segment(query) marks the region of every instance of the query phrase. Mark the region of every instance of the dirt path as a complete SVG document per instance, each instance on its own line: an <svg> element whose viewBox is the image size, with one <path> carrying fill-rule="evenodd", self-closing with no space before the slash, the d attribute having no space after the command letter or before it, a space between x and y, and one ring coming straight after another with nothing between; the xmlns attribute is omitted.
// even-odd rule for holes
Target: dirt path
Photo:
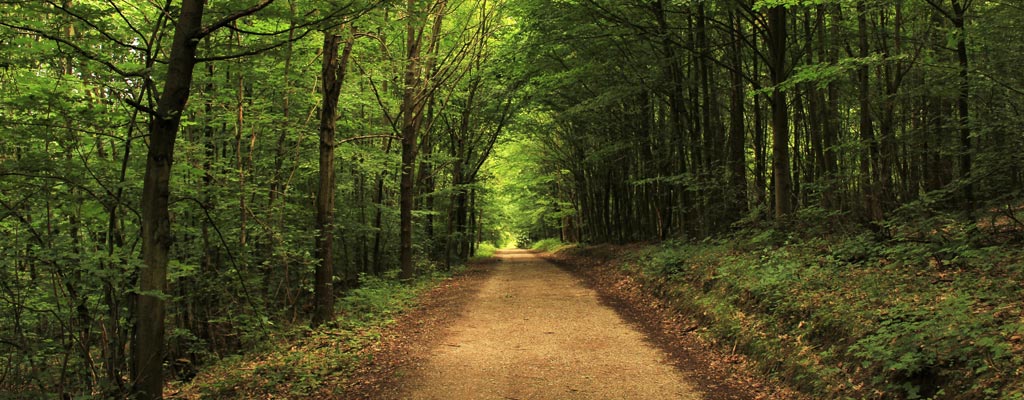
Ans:
<svg viewBox="0 0 1024 400"><path fill-rule="evenodd" d="M625 323L613 310L600 304L595 292L585 287L570 274L526 251L503 251L498 255L502 260L457 317L435 343L423 343L421 349L410 349L427 355L422 362L399 369L397 398L406 399L700 399L700 395L680 372L667 362L665 354L645 341L644 336Z"/></svg>

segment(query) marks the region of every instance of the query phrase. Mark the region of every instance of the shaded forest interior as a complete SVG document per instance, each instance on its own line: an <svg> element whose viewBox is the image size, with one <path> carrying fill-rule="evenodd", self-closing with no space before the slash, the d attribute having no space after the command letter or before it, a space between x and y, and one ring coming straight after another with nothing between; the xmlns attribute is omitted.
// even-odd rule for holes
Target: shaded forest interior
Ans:
<svg viewBox="0 0 1024 400"><path fill-rule="evenodd" d="M1024 8L1011 0L802 1L424 0L391 1L263 0L137 2L124 0L7 0L0 2L0 369L0 397L76 396L161 398L167 381L190 377L196 369L256 348L281 329L343 326L339 320L377 309L348 308L361 293L405 293L497 247L586 243L663 243L665 252L644 259L682 264L684 256L738 257L722 243L776 250L799 242L844 260L876 273L897 263L901 274L934 276L938 283L968 269L972 280L1006 283L990 299L975 293L956 312L995 315L970 329L1001 331L975 353L891 366L870 340L849 354L866 365L854 373L883 376L877 387L903 397L943 395L922 389L946 367L967 364L984 384L1021 378L1023 318L996 310L1004 298L1020 299L1020 245L1024 238ZM983 387L971 396L998 398L1024 389ZM812 391L850 394L832 386ZM685 272L653 268L665 276Z"/></svg>

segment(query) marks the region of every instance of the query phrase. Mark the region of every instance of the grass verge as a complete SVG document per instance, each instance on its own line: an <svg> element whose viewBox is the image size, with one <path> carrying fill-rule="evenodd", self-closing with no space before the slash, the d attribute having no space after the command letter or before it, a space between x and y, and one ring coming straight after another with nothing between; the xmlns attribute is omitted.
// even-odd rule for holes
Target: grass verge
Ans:
<svg viewBox="0 0 1024 400"><path fill-rule="evenodd" d="M473 258L475 260L484 259L488 258L493 257L498 248L494 245L488 242L483 242L478 244L475 254Z"/></svg>
<svg viewBox="0 0 1024 400"><path fill-rule="evenodd" d="M560 240L556 238L550 238L546 239L543 239L533 243L530 248L531 250L547 252L554 252L572 245L570 244L564 243Z"/></svg>
<svg viewBox="0 0 1024 400"><path fill-rule="evenodd" d="M164 392L171 399L229 398L304 398L314 394L324 382L344 382L360 363L363 350L380 340L382 330L394 323L395 317L416 304L419 296L453 274L437 272L420 278L410 283L402 283L392 277L386 278L362 276L360 288L349 291L338 303L339 317L331 323L316 329L305 326L283 329L274 333L262 346L242 355L227 357L203 369L191 383L172 383Z"/></svg>
<svg viewBox="0 0 1024 400"><path fill-rule="evenodd" d="M958 249L955 255L932 253L936 249L925 243L876 240L867 234L828 238L799 238L782 235L781 240L765 241L762 234L728 240L697 243L670 242L632 252L622 258L620 269L681 314L701 321L698 332L727 351L742 353L755 362L763 372L815 398L994 399L1024 399L1024 292L1020 282L1024 282L1023 251L1005 246Z"/></svg>

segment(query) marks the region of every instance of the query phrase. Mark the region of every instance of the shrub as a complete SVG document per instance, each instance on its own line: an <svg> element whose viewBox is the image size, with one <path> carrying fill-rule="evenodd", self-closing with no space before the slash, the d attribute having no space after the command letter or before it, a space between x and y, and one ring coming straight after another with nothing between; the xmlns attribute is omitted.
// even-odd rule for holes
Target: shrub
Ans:
<svg viewBox="0 0 1024 400"><path fill-rule="evenodd" d="M762 370L805 392L819 398L981 398L1024 399L1022 385L1016 383L1024 370L1024 321L1019 318L1023 252L1005 247L977 247L964 240L908 240L901 237L886 239L872 232L836 237L802 238L780 229L747 230L745 236L730 242L668 242L637 251L628 259L634 264L620 269L633 275L655 294L664 297L682 313L700 320L709 339L756 361Z"/></svg>
<svg viewBox="0 0 1024 400"><path fill-rule="evenodd" d="M546 239L543 239L532 244L530 248L533 250L549 252L557 250L566 245L560 241L562 240L555 238L550 238Z"/></svg>
<svg viewBox="0 0 1024 400"><path fill-rule="evenodd" d="M488 242L482 242L484 243L479 243L476 252L475 257L481 258L485 258L492 257L497 250L496 246Z"/></svg>

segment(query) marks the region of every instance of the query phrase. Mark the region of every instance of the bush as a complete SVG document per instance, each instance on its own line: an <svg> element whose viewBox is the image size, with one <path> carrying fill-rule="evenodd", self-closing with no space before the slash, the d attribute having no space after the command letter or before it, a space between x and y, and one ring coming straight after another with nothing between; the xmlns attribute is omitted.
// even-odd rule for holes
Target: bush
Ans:
<svg viewBox="0 0 1024 400"><path fill-rule="evenodd" d="M530 248L532 250L550 252L558 250L566 245L560 240L556 238L550 238L546 239L543 239L532 244Z"/></svg>
<svg viewBox="0 0 1024 400"><path fill-rule="evenodd" d="M497 250L496 246L488 242L484 242L478 244L476 251L475 257L480 258L485 258L492 257Z"/></svg>
<svg viewBox="0 0 1024 400"><path fill-rule="evenodd" d="M622 268L685 315L701 320L705 335L713 342L747 355L765 372L816 398L969 398L1024 399L1024 391L1019 383L1024 373L1024 321L1018 317L1023 304L1019 283L1024 277L1022 250L1004 247L977 248L959 240L949 242L909 241L900 237L887 240L869 232L840 237L784 238L781 231L770 228L745 232L749 235L728 243L709 241L702 243L668 242L633 253Z"/></svg>
<svg viewBox="0 0 1024 400"><path fill-rule="evenodd" d="M379 340L383 329L392 323L398 314L412 306L420 294L450 275L425 265L420 267L433 272L423 274L411 282L403 283L390 271L383 276L360 275L360 286L347 292L338 303L339 316L334 320L315 330L303 325L279 328L270 334L270 338L249 353L223 359L206 368L190 383L173 382L171 390L178 392L177 398L306 398L316 393L327 380L347 379L364 356L363 350Z"/></svg>

